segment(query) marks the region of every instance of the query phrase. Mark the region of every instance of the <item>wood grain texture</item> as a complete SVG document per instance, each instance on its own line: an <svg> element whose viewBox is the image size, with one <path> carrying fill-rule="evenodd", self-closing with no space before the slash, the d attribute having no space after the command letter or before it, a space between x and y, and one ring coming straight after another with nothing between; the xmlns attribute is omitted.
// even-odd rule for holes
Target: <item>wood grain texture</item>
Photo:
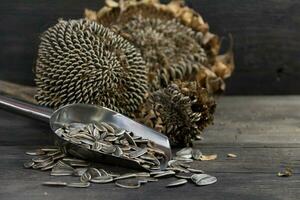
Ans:
<svg viewBox="0 0 300 200"><path fill-rule="evenodd" d="M51 144L48 125L4 110L0 110L0 199L11 200L28 200L49 199L53 200L80 199L92 200L97 199L116 199L120 200L131 199L171 199L175 200L179 199L228 200L236 199L243 200L251 200L255 199L264 200L299 200L300 174L300 134L293 131L297 127L297 119L299 119L299 108L300 96L278 96L276 97L224 97L220 100L215 125L207 130L204 142L196 143L195 146L200 148L206 154L218 154L217 160L211 161L200 161L193 163L194 167L200 168L217 177L218 181L216 184L204 187L198 187L191 184L176 188L165 188L166 184L170 182L172 178L162 179L158 182L148 184L137 190L131 190L119 188L112 184L94 185L87 189L59 188L46 187L40 184L45 181L56 180L77 181L77 177L50 177L49 173L26 169L22 167L23 162L31 157L24 154L24 152L46 144ZM285 178L277 177L276 173L286 167L291 167L294 171L293 177ZM115 172L124 172L128 170L117 166L101 165L104 169L108 169ZM228 153L236 154L237 158L227 158ZM287 139L293 136L293 141ZM240 128L242 133L235 130ZM234 139L237 134L238 140ZM173 151L178 150L174 147ZM245 127L248 122L249 126ZM240 134L245 136L238 136Z"/></svg>
<svg viewBox="0 0 300 200"><path fill-rule="evenodd" d="M229 0L225 1L221 0L187 0L187 4L202 14L204 18L210 25L211 31L225 37L230 33L234 36L235 44L234 48L236 65L236 69L233 75L227 82L227 94L240 94L244 95L259 94L300 94L300 87L297 87L300 76L300 11L300 2L293 0ZM33 79L32 68L35 63L40 34L48 28L56 23L58 18L62 18L66 19L82 17L84 7L97 10L103 4L104 0L66 0L62 1L58 0L32 0L28 1L20 0L2 0L0 6L0 79L12 81L18 83L33 85ZM225 49L228 41L224 40Z"/></svg>

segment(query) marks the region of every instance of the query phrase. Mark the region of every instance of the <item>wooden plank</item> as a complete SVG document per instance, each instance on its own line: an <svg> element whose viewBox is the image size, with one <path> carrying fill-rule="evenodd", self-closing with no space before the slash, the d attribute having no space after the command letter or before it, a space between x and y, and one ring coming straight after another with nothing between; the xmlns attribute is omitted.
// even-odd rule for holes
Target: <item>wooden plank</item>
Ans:
<svg viewBox="0 0 300 200"><path fill-rule="evenodd" d="M287 167L293 169L293 174L300 174L300 148L258 148L260 147L252 148L234 147L230 148L218 147L214 147L208 148L206 147L201 149L204 154L218 154L218 159L211 161L195 161L192 163L192 167L203 170L209 173L248 173L271 174L275 176L280 171ZM22 169L22 166L25 161L30 159L33 157L25 155L25 152L31 150L38 148L38 146L0 146L0 151L2 152L1 159L6 161L0 163L0 167L2 170L3 176L8 179L13 179L17 173L29 173L26 178L32 179L30 174L39 173L35 171ZM125 172L129 170L127 169L116 167L110 165L99 164L99 167L118 172ZM237 155L237 158L228 158L227 153L233 153Z"/></svg>
<svg viewBox="0 0 300 200"><path fill-rule="evenodd" d="M204 18L210 25L211 31L223 36L232 33L235 41L234 53L235 52L236 69L233 75L227 82L227 94L299 94L300 87L296 87L299 81L300 75L299 67L300 63L299 57L300 53L300 40L299 36L300 28L300 2L291 0L258 0L238 1L230 0L226 1L220 0L187 0L187 4L202 14ZM33 81L32 67L35 63L40 34L50 26L55 24L58 18L63 18L65 19L82 17L84 8L97 9L103 4L104 0L88 0L84 1L78 0L33 0L29 1L17 0L2 0L0 8L0 18L2 19L0 29L0 42L3 47L0 51L0 79L8 80L14 82L32 85ZM226 47L228 41L224 39L223 43Z"/></svg>
<svg viewBox="0 0 300 200"><path fill-rule="evenodd" d="M227 97L220 99L215 125L210 128L205 136L207 143L197 143L196 147L200 147L204 154L217 154L218 158L214 161L200 161L193 163L193 167L201 168L210 174L214 175L219 179L216 184L205 187L197 187L190 183L182 187L168 189L164 187L171 179L163 179L156 183L150 183L137 190L128 190L119 188L112 184L94 185L87 189L57 188L45 187L40 184L44 181L55 180L78 181L78 177L51 177L48 172L42 172L35 170L23 169L22 163L31 157L23 153L28 150L34 149L41 145L52 144L46 133L50 130L48 125L4 110L0 110L0 195L0 199L16 200L21 199L26 200L49 199L53 200L78 199L172 199L214 199L227 200L238 199L245 200L260 199L264 200L275 199L287 199L295 200L299 198L300 176L300 157L299 135L293 133L289 130L296 127L296 119L299 114L299 97L289 97ZM291 167L294 171L294 175L288 178L277 177L276 173L285 167ZM228 131L238 128L240 123L243 135L255 134L248 137L238 137L237 141L231 142L229 138L235 138L234 134L241 133ZM116 166L99 164L101 168L123 173L129 170ZM291 137L291 133L295 140L293 144L286 142L285 137ZM230 159L225 156L229 153L235 153L238 157L234 159ZM278 129L282 129L281 133L269 130L275 124ZM256 131L262 128L270 131L261 131L258 135ZM272 139L277 138L276 143L267 139L268 137ZM248 123L252 126L245 128L244 125ZM282 127L276 124L280 122ZM282 121L283 116L287 119ZM251 115L256 115L252 119Z"/></svg>
<svg viewBox="0 0 300 200"><path fill-rule="evenodd" d="M267 174L234 174L222 173L214 174L219 180L216 184L204 187L197 187L190 183L178 188L165 188L165 185L174 179L162 179L158 182L153 183L149 183L137 190L133 190L116 187L113 183L98 185L93 185L89 188L84 189L68 188L57 188L42 186L40 182L49 181L50 179L46 173L36 173L36 175L31 177L33 179L1 179L0 198L8 200L28 200L49 199L53 200L78 199L92 200L95 199L112 199L116 200L139 199L172 199L209 200L213 199L218 200L230 200L234 199L247 200L259 199L260 200L279 200L284 199L293 200L297 200L300 194L299 187L300 186L299 175L288 178L282 178ZM64 178L56 178L50 180L64 180ZM27 172L21 176L28 176Z"/></svg>
<svg viewBox="0 0 300 200"><path fill-rule="evenodd" d="M299 96L242 96L238 97L221 97L218 102L217 110L215 118L215 124L204 131L204 140L198 143L204 145L219 145L228 146L232 145L255 146L259 145L262 146L300 146L300 142L299 138L300 132L299 120L300 116L300 100Z"/></svg>

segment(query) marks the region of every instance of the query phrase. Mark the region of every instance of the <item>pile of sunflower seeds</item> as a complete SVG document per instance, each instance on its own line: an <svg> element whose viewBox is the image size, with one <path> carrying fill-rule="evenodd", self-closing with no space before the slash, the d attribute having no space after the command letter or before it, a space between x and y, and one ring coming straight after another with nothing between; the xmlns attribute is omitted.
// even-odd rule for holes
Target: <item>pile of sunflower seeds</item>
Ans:
<svg viewBox="0 0 300 200"><path fill-rule="evenodd" d="M119 128L112 124L102 122L100 123L87 124L77 123L73 123L65 125L55 131L57 135L65 140L91 150L110 155L137 162L141 166L146 169L155 170L160 170L161 161L165 158L165 153L161 150L155 147L155 145L149 140L136 135L132 132Z"/></svg>
<svg viewBox="0 0 300 200"><path fill-rule="evenodd" d="M91 183L96 184L102 184L114 182L116 186L124 188L132 189L141 187L141 185L151 182L155 182L162 178L172 177L176 177L177 179L168 183L165 187L173 187L183 185L188 182L192 182L198 186L202 186L212 184L217 181L216 177L204 173L203 170L191 168L191 165L194 160L200 156L201 152L199 149L185 148L177 152L174 158L168 162L168 166L164 171L159 170L148 172L140 172L120 174L109 172L103 169L95 167L92 163L77 158L71 157L65 153L59 147L46 147L32 151L26 152L29 155L36 156L24 164L25 168L39 169L44 171L51 170L50 176L70 176L79 177L78 182L52 181L44 182L42 185L60 187L69 187L84 188L89 187Z"/></svg>

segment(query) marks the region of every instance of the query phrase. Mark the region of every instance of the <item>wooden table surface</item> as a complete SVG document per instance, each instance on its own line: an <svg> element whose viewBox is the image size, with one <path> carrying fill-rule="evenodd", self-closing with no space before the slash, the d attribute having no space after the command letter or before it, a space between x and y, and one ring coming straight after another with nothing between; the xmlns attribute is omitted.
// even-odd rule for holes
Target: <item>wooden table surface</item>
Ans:
<svg viewBox="0 0 300 200"><path fill-rule="evenodd" d="M139 199L143 200L150 199L199 199L203 200L210 199L248 200L259 199L273 200L282 199L286 200L293 199L299 199L300 191L300 96L278 96L264 97L220 97L216 115L215 124L205 131L205 140L194 145L200 147L204 153L211 154L216 153L219 157L214 161L198 161L195 165L218 178L218 183L203 187L199 187L189 184L176 188L164 188L171 179L163 179L155 183L149 183L138 189L125 189L117 187L113 184L92 185L88 188L79 189L73 188L57 188L42 186L43 181L65 179L58 177L50 177L48 172L42 172L23 168L23 162L29 158L24 152L46 144L51 144L48 134L49 130L49 125L0 109L0 200L20 199L24 200L49 199L53 200L82 199ZM290 167L294 170L293 176L286 178L276 176L277 172L285 167ZM234 159L227 159L227 153L235 153L238 157ZM127 170L116 167L103 166L122 171ZM78 180L71 177L67 179Z"/></svg>

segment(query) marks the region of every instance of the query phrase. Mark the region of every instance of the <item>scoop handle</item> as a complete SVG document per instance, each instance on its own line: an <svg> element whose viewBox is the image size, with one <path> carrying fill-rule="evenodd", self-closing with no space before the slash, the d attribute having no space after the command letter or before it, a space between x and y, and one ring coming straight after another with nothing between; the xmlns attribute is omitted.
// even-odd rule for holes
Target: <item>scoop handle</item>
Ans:
<svg viewBox="0 0 300 200"><path fill-rule="evenodd" d="M27 103L8 97L1 95L0 96L0 108L6 109L12 111L25 115L29 117L43 121L49 123L49 120L53 112L54 111L48 108L35 105Z"/></svg>

